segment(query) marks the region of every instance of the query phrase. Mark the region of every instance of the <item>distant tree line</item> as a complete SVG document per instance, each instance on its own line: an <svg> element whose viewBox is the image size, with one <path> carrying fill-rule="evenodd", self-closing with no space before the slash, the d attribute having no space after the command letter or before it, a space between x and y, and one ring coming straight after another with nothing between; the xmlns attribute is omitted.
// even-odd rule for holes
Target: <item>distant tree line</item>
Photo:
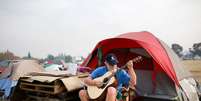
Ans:
<svg viewBox="0 0 201 101"><path fill-rule="evenodd" d="M75 59L76 58L70 55L60 54L56 56L55 56L51 54L49 54L46 58L42 59L32 58L34 57L32 57L30 52L28 52L28 55L21 58L19 56L15 56L14 53L13 53L8 50L5 52L0 52L0 61L6 60L10 60L25 59L33 59L40 60L41 62L45 61L50 60L54 61L56 63L60 63L61 59L62 60L67 63L79 62ZM176 43L172 44L171 47L172 49L180 58L185 59L201 59L201 42L199 43L194 43L192 46L192 47L185 51L184 50L182 46ZM80 56L80 60L78 61L83 61L85 58L82 56Z"/></svg>
<svg viewBox="0 0 201 101"><path fill-rule="evenodd" d="M38 59L33 57L31 54L31 52L28 52L27 56L21 57L13 55L15 54L13 53L8 50L5 52L0 52L0 61L7 60L11 60L26 59L31 59L38 60L42 63L45 61L51 60L53 63L60 64L61 62L61 60L67 63L73 63L83 61L85 58L82 56L80 56L80 60L76 60L76 57L75 56L67 55L63 54L63 53L56 56L55 56L51 54L50 54L46 57L42 59Z"/></svg>
<svg viewBox="0 0 201 101"><path fill-rule="evenodd" d="M19 57L14 55L14 53L13 53L8 50L5 52L0 52L0 61L7 60L16 60L21 58Z"/></svg>
<svg viewBox="0 0 201 101"><path fill-rule="evenodd" d="M60 54L57 56L55 56L51 54L50 54L44 59L47 60L51 60L58 64L60 61L61 60L63 60L67 63L72 63L73 59L71 55Z"/></svg>
<svg viewBox="0 0 201 101"><path fill-rule="evenodd" d="M50 61L56 64L61 64L61 61L64 61L66 63L76 63L84 60L85 58L82 56L79 57L79 60L77 60L75 56L68 55L61 53L63 54L60 54L56 56L55 56L51 54L48 55L45 59L41 59L41 62L48 61Z"/></svg>
<svg viewBox="0 0 201 101"><path fill-rule="evenodd" d="M201 59L201 42L199 43L194 43L192 47L193 48L190 48L186 51L184 51L182 46L178 44L174 43L174 45L173 43L171 47L173 50L180 58L185 59Z"/></svg>

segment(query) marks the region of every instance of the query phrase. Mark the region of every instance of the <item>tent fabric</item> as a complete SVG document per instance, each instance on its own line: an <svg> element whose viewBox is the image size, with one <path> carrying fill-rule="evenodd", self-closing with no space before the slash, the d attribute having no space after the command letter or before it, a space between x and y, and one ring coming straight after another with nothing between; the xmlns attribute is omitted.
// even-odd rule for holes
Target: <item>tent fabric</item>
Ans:
<svg viewBox="0 0 201 101"><path fill-rule="evenodd" d="M36 60L25 60L18 63L19 64L14 64L14 66L12 74L10 78L13 80L18 80L19 78L24 76L28 74L28 73L35 72L43 72L44 70L44 69L41 65L40 66Z"/></svg>
<svg viewBox="0 0 201 101"><path fill-rule="evenodd" d="M196 84L196 83L194 79L190 78L186 79L184 79L180 81L181 86L183 89L185 93L186 91L186 95L189 100L190 101L199 101L199 98L197 94L196 87L195 88Z"/></svg>
<svg viewBox="0 0 201 101"><path fill-rule="evenodd" d="M1 79L5 79L7 78L11 80L18 80L19 78L24 76L29 73L34 72L41 72L45 71L43 67L41 65L40 66L36 60L23 60L21 61L20 61L16 63L11 64L4 72L0 75Z"/></svg>
<svg viewBox="0 0 201 101"><path fill-rule="evenodd" d="M14 67L13 63L10 63L8 67L0 74L0 79L6 79L10 77L12 73L12 68L14 68Z"/></svg>
<svg viewBox="0 0 201 101"><path fill-rule="evenodd" d="M6 60L0 62L0 67L5 67L5 68L9 66L10 61Z"/></svg>
<svg viewBox="0 0 201 101"><path fill-rule="evenodd" d="M10 61L6 60L2 61L0 63L0 73L2 73L9 65Z"/></svg>
<svg viewBox="0 0 201 101"><path fill-rule="evenodd" d="M177 68L181 66L175 65L176 64L179 64L179 62L173 62L175 61L170 59L173 58L178 58L174 56L172 56L171 52L166 52L171 50L168 48L164 48L163 43L162 45L159 39L158 39L153 35L149 32L143 31L145 32L133 32L122 34L114 38L111 38L100 41L93 50L92 52L86 59L82 64L82 66L90 67L95 69L98 63L97 51L100 47L102 50L102 52L103 56L104 56L113 49L124 48L141 48L145 49L148 53L158 65L158 69L155 69L156 71L163 70L170 78L172 80L178 85L179 85L179 79L181 79L184 72L183 72L179 74L180 71L178 70L177 72ZM177 77L178 76L180 77Z"/></svg>
<svg viewBox="0 0 201 101"><path fill-rule="evenodd" d="M179 58L176 57L178 57L174 51L167 46L164 42L160 40L161 44L164 46L165 50L167 50L168 55L172 57L171 59L170 57L171 62L173 65L173 69L174 69L176 74L179 81L183 80L185 78L192 77L192 75L188 70L184 70L186 69L185 66L185 64L184 66Z"/></svg>
<svg viewBox="0 0 201 101"><path fill-rule="evenodd" d="M158 95L167 95L171 97L177 96L176 95L176 91L174 87L174 83L169 81L172 81L163 73L158 73L156 77L156 87L154 90L153 87L154 87L152 81L152 77L153 71L141 70L135 70L137 77L141 79L137 79L137 83L136 88L138 92L138 94L142 96L145 95L155 94Z"/></svg>

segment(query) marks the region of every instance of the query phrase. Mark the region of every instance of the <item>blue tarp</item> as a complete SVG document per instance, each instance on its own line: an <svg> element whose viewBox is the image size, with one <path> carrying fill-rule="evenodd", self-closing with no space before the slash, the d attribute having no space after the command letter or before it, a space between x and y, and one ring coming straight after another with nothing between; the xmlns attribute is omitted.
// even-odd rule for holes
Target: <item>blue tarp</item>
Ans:
<svg viewBox="0 0 201 101"><path fill-rule="evenodd" d="M16 86L17 82L17 81L6 79L1 79L0 82L0 90L4 90L4 94L7 98L9 96L11 92L11 88L15 86Z"/></svg>

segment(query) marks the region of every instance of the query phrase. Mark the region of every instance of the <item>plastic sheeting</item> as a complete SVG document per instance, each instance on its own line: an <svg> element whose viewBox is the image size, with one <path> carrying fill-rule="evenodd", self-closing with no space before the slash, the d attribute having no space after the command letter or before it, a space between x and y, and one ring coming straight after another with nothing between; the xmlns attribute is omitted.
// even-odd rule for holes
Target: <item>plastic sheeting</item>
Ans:
<svg viewBox="0 0 201 101"><path fill-rule="evenodd" d="M186 96L187 96L190 101L199 101L199 100L196 89L195 90L195 85L196 85L195 81L192 80L194 79L184 79L180 81L181 87L182 87L184 91Z"/></svg>
<svg viewBox="0 0 201 101"><path fill-rule="evenodd" d="M0 89L3 90L4 90L4 95L7 97L10 95L12 87L16 86L17 82L17 81L6 79L1 79L0 82Z"/></svg>

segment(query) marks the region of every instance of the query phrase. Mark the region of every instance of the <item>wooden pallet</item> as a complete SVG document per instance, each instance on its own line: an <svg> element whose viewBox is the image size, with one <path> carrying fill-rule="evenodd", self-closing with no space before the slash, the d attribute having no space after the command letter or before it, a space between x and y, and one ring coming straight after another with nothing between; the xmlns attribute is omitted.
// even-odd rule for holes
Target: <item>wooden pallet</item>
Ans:
<svg viewBox="0 0 201 101"><path fill-rule="evenodd" d="M62 85L61 81L57 80L52 83L40 83L22 82L20 84L20 89L27 91L37 92L49 94L57 94L65 90L65 88L63 84Z"/></svg>

